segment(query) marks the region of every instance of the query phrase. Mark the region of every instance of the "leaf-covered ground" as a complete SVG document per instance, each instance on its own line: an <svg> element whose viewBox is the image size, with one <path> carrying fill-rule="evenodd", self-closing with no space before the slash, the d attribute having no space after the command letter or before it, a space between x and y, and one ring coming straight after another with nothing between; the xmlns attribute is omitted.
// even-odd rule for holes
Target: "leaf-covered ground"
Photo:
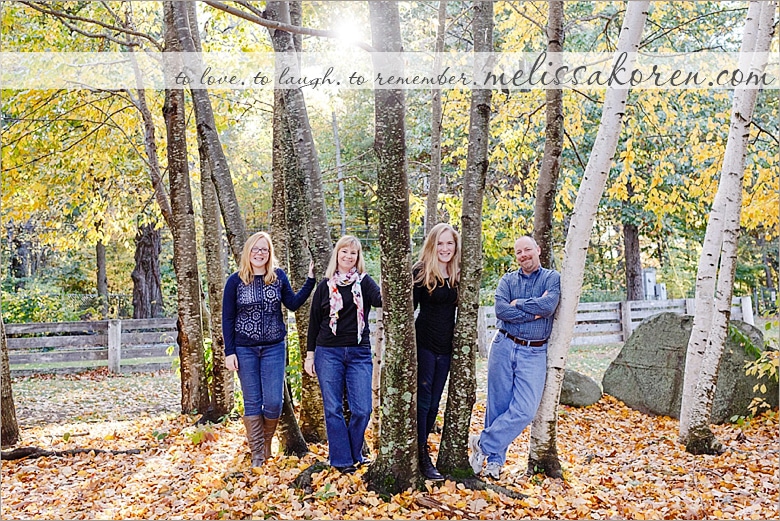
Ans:
<svg viewBox="0 0 780 521"><path fill-rule="evenodd" d="M80 454L75 456L2 462L2 519L238 519L242 518L319 519L505 519L509 518L580 519L772 519L778 517L778 415L765 415L740 428L734 425L715 426L715 431L728 450L722 456L691 456L676 442L678 422L671 418L641 415L608 396L587 409L561 407L557 445L565 471L564 481L525 475L528 441L528 430L513 444L499 484L529 496L519 501L491 491L472 491L450 481L439 484L428 483L425 491L409 491L385 501L367 489L361 479L364 469L350 476L327 470L315 475L311 495L288 487L301 470L327 457L327 446L313 445L305 458L277 456L259 472L249 470L243 427L240 422L196 428L191 417L178 415L178 380L170 372L112 377L98 371L76 377L28 378L13 382L22 430L22 446L34 445L51 451L84 447L119 450L140 448L139 455ZM481 388L471 430L476 433L484 414L484 392Z"/></svg>

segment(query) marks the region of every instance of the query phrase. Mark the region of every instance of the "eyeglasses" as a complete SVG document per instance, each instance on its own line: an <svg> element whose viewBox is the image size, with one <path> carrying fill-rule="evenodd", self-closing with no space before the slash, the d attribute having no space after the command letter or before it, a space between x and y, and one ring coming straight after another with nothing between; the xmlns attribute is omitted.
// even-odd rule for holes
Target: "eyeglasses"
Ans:
<svg viewBox="0 0 780 521"><path fill-rule="evenodd" d="M262 248L252 247L250 252L254 254L259 253L265 254L269 253L270 250L267 248Z"/></svg>

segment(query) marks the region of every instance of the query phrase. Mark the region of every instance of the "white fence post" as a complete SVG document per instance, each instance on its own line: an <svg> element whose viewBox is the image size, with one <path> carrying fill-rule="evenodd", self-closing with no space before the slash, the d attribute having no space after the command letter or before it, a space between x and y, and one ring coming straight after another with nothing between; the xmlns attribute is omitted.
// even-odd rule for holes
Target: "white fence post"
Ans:
<svg viewBox="0 0 780 521"><path fill-rule="evenodd" d="M742 321L746 323L751 325L755 325L754 316L752 306L752 301L750 296L744 296L740 298L742 314Z"/></svg>
<svg viewBox="0 0 780 521"><path fill-rule="evenodd" d="M695 315L695 299L693 298L686 298L685 301L685 314L687 315L691 315L691 316Z"/></svg>
<svg viewBox="0 0 780 521"><path fill-rule="evenodd" d="M121 320L117 319L112 319L108 321L108 366L109 372L116 373L120 373L121 359Z"/></svg>

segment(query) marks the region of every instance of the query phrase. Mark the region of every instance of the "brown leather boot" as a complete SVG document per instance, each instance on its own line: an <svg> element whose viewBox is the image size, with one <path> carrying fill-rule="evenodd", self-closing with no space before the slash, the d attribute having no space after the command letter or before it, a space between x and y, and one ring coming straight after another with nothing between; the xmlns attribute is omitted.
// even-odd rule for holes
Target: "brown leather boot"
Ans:
<svg viewBox="0 0 780 521"><path fill-rule="evenodd" d="M272 457L271 450L272 440L278 424L279 419L270 419L263 416L264 442L264 451L265 459L268 460Z"/></svg>
<svg viewBox="0 0 780 521"><path fill-rule="evenodd" d="M244 416L243 421L245 426L247 439L251 454L252 467L261 467L264 463L266 458L265 456L263 418L261 415L255 415L253 416Z"/></svg>

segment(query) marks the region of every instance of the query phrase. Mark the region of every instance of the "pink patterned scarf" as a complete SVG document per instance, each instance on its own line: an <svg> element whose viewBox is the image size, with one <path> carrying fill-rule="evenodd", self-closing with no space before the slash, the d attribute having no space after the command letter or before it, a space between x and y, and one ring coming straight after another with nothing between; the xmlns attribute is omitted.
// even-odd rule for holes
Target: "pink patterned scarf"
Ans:
<svg viewBox="0 0 780 521"><path fill-rule="evenodd" d="M362 333L365 325L363 304L361 282L365 274L358 273L355 267L348 272L343 274L338 271L328 280L330 310L329 314L330 318L329 325L334 335L336 335L339 312L343 307L343 300L337 286L344 286L352 284L351 292L353 296L353 301L357 310L357 345L359 345L362 338Z"/></svg>

